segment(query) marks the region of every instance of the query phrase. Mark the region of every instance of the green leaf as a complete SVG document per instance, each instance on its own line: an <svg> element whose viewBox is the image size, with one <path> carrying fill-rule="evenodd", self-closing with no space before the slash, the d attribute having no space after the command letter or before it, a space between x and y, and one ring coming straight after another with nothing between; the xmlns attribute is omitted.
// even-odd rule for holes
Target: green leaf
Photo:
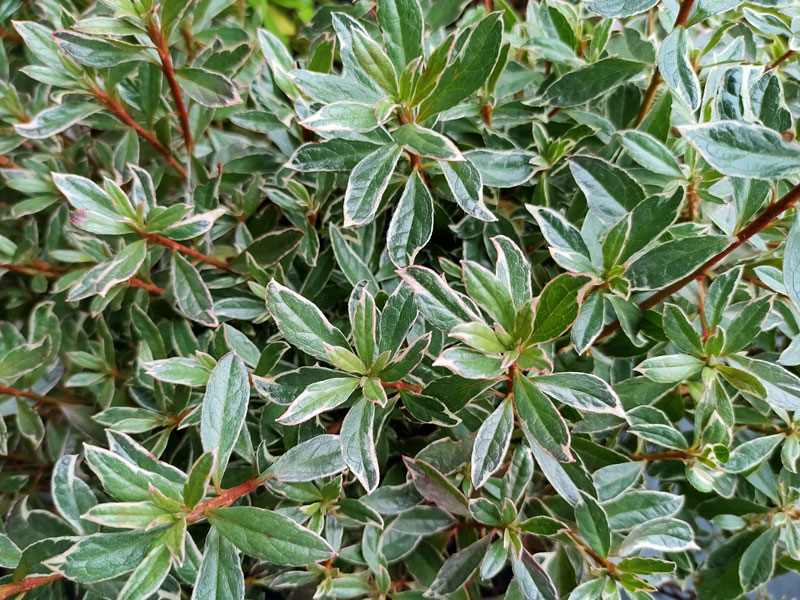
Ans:
<svg viewBox="0 0 800 600"><path fill-rule="evenodd" d="M172 256L172 268L170 272L170 280L172 288L178 307L184 315L191 319L209 327L216 327L219 323L214 311L211 294L197 269L179 253L174 252Z"/></svg>
<svg viewBox="0 0 800 600"><path fill-rule="evenodd" d="M248 374L243 361L235 353L231 352L222 357L212 371L206 389L202 405L200 434L204 452L216 452L216 468L214 472L215 481L220 481L244 423L247 412L250 392Z"/></svg>
<svg viewBox="0 0 800 600"><path fill-rule="evenodd" d="M432 597L443 597L454 593L463 588L477 571L488 550L491 537L486 536L462 550L450 556L438 572L436 578L428 589L427 594Z"/></svg>
<svg viewBox="0 0 800 600"><path fill-rule="evenodd" d="M506 188L519 186L526 182L534 175L538 161L538 154L516 150L508 150L504 151L498 150L478 149L469 151L465 155L479 171L484 184L493 187Z"/></svg>
<svg viewBox="0 0 800 600"><path fill-rule="evenodd" d="M604 558L608 555L611 545L611 531L606 513L596 499L581 491L581 500L575 508L575 516L579 531L592 549Z"/></svg>
<svg viewBox="0 0 800 600"><path fill-rule="evenodd" d="M410 266L397 272L414 292L417 306L422 313L431 324L446 333L459 324L484 320L453 290L448 286L443 277L424 267Z"/></svg>
<svg viewBox="0 0 800 600"><path fill-rule="evenodd" d="M380 474L373 433L375 425L375 404L364 398L360 398L350 409L342 422L341 433L341 455L344 459L345 464L356 477L368 493L373 492L379 484Z"/></svg>
<svg viewBox="0 0 800 600"><path fill-rule="evenodd" d="M497 220L496 216L487 208L483 200L483 184L481 174L471 161L467 160L451 162L443 161L438 162L451 193L457 204L469 215L482 221L492 222Z"/></svg>
<svg viewBox="0 0 800 600"><path fill-rule="evenodd" d="M177 499L181 497L179 488L162 474L146 470L115 453L86 443L84 449L87 464L93 470L107 492L121 501L141 501L150 499L149 491L150 487L154 487L160 492L170 498Z"/></svg>
<svg viewBox="0 0 800 600"><path fill-rule="evenodd" d="M572 328L571 337L576 349L579 353L585 352L598 337L601 333L605 322L605 311L604 300L602 294L598 292L588 294L581 306L579 314Z"/></svg>
<svg viewBox="0 0 800 600"><path fill-rule="evenodd" d="M703 343L698 332L694 328L686 315L680 308L673 304L666 304L663 317L664 330L671 342L683 352L699 356L703 356Z"/></svg>
<svg viewBox="0 0 800 600"><path fill-rule="evenodd" d="M362 226L371 222L374 218L383 195L388 185L402 151L399 146L391 144L380 148L360 161L352 171L349 178L344 200L345 227Z"/></svg>
<svg viewBox="0 0 800 600"><path fill-rule="evenodd" d="M625 555L641 549L649 549L664 552L678 552L686 550L693 550L697 548L694 542L694 534L691 527L683 521L672 518L661 518L644 523L634 528L623 541L619 548L620 554Z"/></svg>
<svg viewBox="0 0 800 600"><path fill-rule="evenodd" d="M657 518L673 516L683 507L683 497L665 492L650 490L638 490L632 491L628 490L614 499L603 504L603 508L608 518L609 525L614 531L629 530L641 524Z"/></svg>
<svg viewBox="0 0 800 600"><path fill-rule="evenodd" d="M81 516L97 503L97 499L88 484L76 476L75 467L77 460L77 455L73 454L63 455L55 464L51 480L50 492L54 504L59 514L80 534L96 532L96 526L81 519Z"/></svg>
<svg viewBox="0 0 800 600"><path fill-rule="evenodd" d="M8 536L4 534L0 534L0 564L3 568L14 569L17 567L22 554L21 550L15 545Z"/></svg>
<svg viewBox="0 0 800 600"><path fill-rule="evenodd" d="M618 564L619 568L624 571L643 575L665 573L672 573L675 569L677 565L673 562L667 561L655 558L643 557L631 557L621 560Z"/></svg>
<svg viewBox="0 0 800 600"><path fill-rule="evenodd" d="M420 126L415 123L408 123L401 126L391 133L394 141L409 151L420 156L446 161L461 161L465 159L455 144L448 138L432 130Z"/></svg>
<svg viewBox="0 0 800 600"><path fill-rule="evenodd" d="M515 309L518 310L532 296L531 275L531 266L526 256L515 242L507 236L499 235L491 238L492 243L497 254L497 258L495 266L495 273L498 279L504 284L511 294Z"/></svg>
<svg viewBox="0 0 800 600"><path fill-rule="evenodd" d="M624 264L632 257L648 246L662 234L676 219L683 201L684 194L682 189L678 189L670 196L652 196L639 203L629 214L630 224L627 231L625 245L617 260L617 264Z"/></svg>
<svg viewBox="0 0 800 600"><path fill-rule="evenodd" d="M569 163L570 169L575 180L585 196L590 209L604 224L611 225L630 211L644 199L644 193L639 185L624 170L600 158L582 155L570 157Z"/></svg>
<svg viewBox="0 0 800 600"><path fill-rule="evenodd" d="M467 260L462 263L463 278L469 296L491 316L494 320L502 325L506 331L513 331L516 315L514 304L507 287L490 271L476 262Z"/></svg>
<svg viewBox="0 0 800 600"><path fill-rule="evenodd" d="M471 476L473 485L477 488L482 487L493 473L500 467L507 453L514 427L514 419L512 402L506 398L481 425L477 432L471 459Z"/></svg>
<svg viewBox="0 0 800 600"><path fill-rule="evenodd" d="M532 335L527 341L528 345L539 343L558 338L565 333L574 322L578 315L581 298L588 284L591 280L587 277L575 277L568 274L562 274L549 282L540 295L536 304Z"/></svg>
<svg viewBox="0 0 800 600"><path fill-rule="evenodd" d="M704 361L692 356L683 354L675 354L650 358L640 363L635 369L653 381L661 383L676 383L692 377L700 372L705 365Z"/></svg>
<svg viewBox="0 0 800 600"><path fill-rule="evenodd" d="M658 62L659 71L667 84L694 112L700 106L701 98L701 90L699 80L690 61L690 48L685 26L679 26L674 28L662 43L659 51Z"/></svg>
<svg viewBox="0 0 800 600"><path fill-rule="evenodd" d="M20 434L29 441L34 448L37 448L43 440L45 435L45 429L43 421L34 408L23 398L18 397L16 402L17 412L17 425Z"/></svg>
<svg viewBox="0 0 800 600"><path fill-rule="evenodd" d="M433 91L420 105L416 120L421 122L460 103L482 86L492 71L499 54L503 30L503 23L499 11L486 16L474 26L459 56L445 69Z"/></svg>
<svg viewBox="0 0 800 600"><path fill-rule="evenodd" d="M753 590L765 583L772 578L775 567L776 552L781 531L776 527L770 527L755 539L742 554L739 564L739 576L742 587L745 591Z"/></svg>
<svg viewBox="0 0 800 600"><path fill-rule="evenodd" d="M170 551L162 542L151 549L142 561L138 563L117 597L120 600L137 600L149 597L159 589L169 573L171 566Z"/></svg>
<svg viewBox="0 0 800 600"><path fill-rule="evenodd" d="M352 33L352 47L354 56L361 67L378 86L391 96L396 96L398 92L398 84L397 73L391 61L380 45L361 30L353 28Z"/></svg>
<svg viewBox="0 0 800 600"><path fill-rule="evenodd" d="M290 168L303 172L336 171L350 171L368 155L377 150L378 146L372 142L339 138L335 138L322 141L304 144L298 148L292 156L288 164Z"/></svg>
<svg viewBox="0 0 800 600"><path fill-rule="evenodd" d="M146 60L146 55L142 47L116 41L112 42L101 38L88 36L69 31L57 31L52 34L55 41L64 52L80 64L96 68L109 68L126 62Z"/></svg>
<svg viewBox="0 0 800 600"><path fill-rule="evenodd" d="M247 555L279 565L289 566L310 564L330 558L334 555L333 549L323 538L289 518L276 512L254 507L240 506L210 510L205 513L209 522L226 538Z"/></svg>
<svg viewBox="0 0 800 600"><path fill-rule="evenodd" d="M326 133L339 132L349 132L366 133L378 127L379 123L376 112L376 106L349 101L343 101L325 105L315 113L303 120L300 124L304 127L313 131Z"/></svg>
<svg viewBox="0 0 800 600"><path fill-rule="evenodd" d="M330 229L330 234L331 242L338 265L347 279L353 286L357 286L360 282L366 280L369 282L367 288L371 292L377 292L377 284L373 275L369 268L359 254L355 252L352 246L344 237L339 229L332 226Z"/></svg>
<svg viewBox="0 0 800 600"><path fill-rule="evenodd" d="M161 381L192 386L204 386L207 382L211 371L196 360L191 358L173 357L173 358L151 361L141 364L147 374Z"/></svg>
<svg viewBox="0 0 800 600"><path fill-rule="evenodd" d="M758 125L729 120L695 125L686 125L677 127L681 134L713 168L725 175L740 177L763 179L776 179L790 176L800 172L800 145L784 142L779 134L772 130Z"/></svg>
<svg viewBox="0 0 800 600"><path fill-rule="evenodd" d="M633 160L650 171L677 178L683 178L683 173L680 166L671 152L661 141L647 133L635 130L628 130L620 133L621 143Z"/></svg>
<svg viewBox="0 0 800 600"><path fill-rule="evenodd" d="M278 458L268 471L277 481L296 482L311 481L338 473L345 469L346 465L342 459L342 442L340 436L327 434L322 434L305 441L290 449Z"/></svg>
<svg viewBox="0 0 800 600"><path fill-rule="evenodd" d="M800 410L800 378L772 362L751 358L740 355L731 355L725 360L756 377L766 390L768 403L790 411Z"/></svg>
<svg viewBox="0 0 800 600"><path fill-rule="evenodd" d="M573 460L570 451L570 434L565 421L553 404L529 379L517 371L514 378L513 389L514 407L522 426L533 440L555 459L566 462Z"/></svg>
<svg viewBox="0 0 800 600"><path fill-rule="evenodd" d="M724 469L731 473L740 473L751 470L768 459L776 448L786 437L782 434L776 434L753 439L738 446L731 451L729 459L724 465Z"/></svg>
<svg viewBox="0 0 800 600"><path fill-rule="evenodd" d="M795 217L786 239L783 258L783 266L782 270L784 283L789 296L796 307L800 307L800 217Z"/></svg>
<svg viewBox="0 0 800 600"><path fill-rule="evenodd" d="M646 67L645 63L637 62L615 57L609 57L579 68L563 75L546 89L543 99L547 104L560 107L569 107L584 104L634 77Z"/></svg>
<svg viewBox="0 0 800 600"><path fill-rule="evenodd" d="M129 529L146 529L154 526L172 523L176 518L164 509L150 501L140 501L138 502L114 502L95 505L82 516L87 520L105 527Z"/></svg>
<svg viewBox="0 0 800 600"><path fill-rule="evenodd" d="M60 65L59 46L53 38L53 31L40 23L33 21L13 21L14 28L23 40L25 44L28 48L43 64L56 66Z"/></svg>
<svg viewBox="0 0 800 600"><path fill-rule="evenodd" d="M349 349L349 345L341 331L332 325L315 305L299 294L273 280L268 284L266 299L267 307L283 337L290 343L299 349L321 360L328 360L324 345L337 346Z"/></svg>
<svg viewBox="0 0 800 600"><path fill-rule="evenodd" d="M414 59L423 55L423 22L421 9L417 0L379 0L377 7L377 15L383 35L386 51L398 73Z"/></svg>
<svg viewBox="0 0 800 600"><path fill-rule="evenodd" d="M95 284L95 289L99 296L105 297L113 286L119 283L127 281L137 273L147 256L147 248L145 240L139 240L126 246L109 262L107 267L99 274Z"/></svg>
<svg viewBox="0 0 800 600"><path fill-rule="evenodd" d="M408 179L404 187L397 205L392 215L387 236L387 250L393 264L398 267L404 267L413 264L417 254L429 241L433 232L433 202L426 185L416 170Z"/></svg>
<svg viewBox="0 0 800 600"><path fill-rule="evenodd" d="M468 501L460 491L436 469L426 462L408 457L403 457L404 462L409 471L413 482L420 494L444 510L454 515L468 516L470 514Z"/></svg>
<svg viewBox="0 0 800 600"><path fill-rule="evenodd" d="M85 211L89 213L95 213L112 221L120 219L120 215L110 197L105 191L90 180L84 177L70 174L52 173L53 183L66 198L72 207L79 211Z"/></svg>
<svg viewBox="0 0 800 600"><path fill-rule="evenodd" d="M710 258L721 252L732 243L729 237L717 235L706 235L701 237L694 237L675 239L654 247L634 261L627 270L626 275L635 289L659 289L677 281L705 263Z"/></svg>
<svg viewBox="0 0 800 600"><path fill-rule="evenodd" d="M279 419L282 424L289 425L299 424L323 412L333 409L345 402L359 386L359 379L350 377L336 377L331 379L310 384L305 389L289 406Z"/></svg>
<svg viewBox="0 0 800 600"><path fill-rule="evenodd" d="M65 102L65 103L46 109L40 112L28 122L14 124L14 129L18 134L30 139L42 139L50 137L62 132L102 109L97 102Z"/></svg>
<svg viewBox="0 0 800 600"><path fill-rule="evenodd" d="M153 542L164 531L160 527L148 530L139 530L127 532L99 533L82 538L66 552L47 561L47 565L70 580L86 584L109 580L133 571L147 556Z"/></svg>
<svg viewBox="0 0 800 600"><path fill-rule="evenodd" d="M738 315L736 319L726 331L727 335L723 352L728 355L737 352L749 345L754 337L761 332L763 324L769 314L772 307L772 299L768 296L763 296L745 305Z"/></svg>
<svg viewBox="0 0 800 600"><path fill-rule="evenodd" d="M513 556L511 561L513 573L521 594L524 600L554 600L558 599L558 593L553 582L548 573L531 555L527 550L523 549L519 557Z"/></svg>
<svg viewBox="0 0 800 600"><path fill-rule="evenodd" d="M498 356L490 356L468 348L458 346L446 349L434 362L434 366L442 366L467 379L493 379L500 376L505 370L502 358Z"/></svg>
<svg viewBox="0 0 800 600"><path fill-rule="evenodd" d="M645 12L653 7L657 4L657 0L592 0L586 3L589 10L603 17L610 18L621 18L636 15Z"/></svg>
<svg viewBox="0 0 800 600"><path fill-rule="evenodd" d="M238 551L234 545L224 537L220 535L216 528L211 528L207 536L196 582L192 592L191 600L215 600L219 598L228 598L234 600L240 600L244 598L245 584Z"/></svg>
<svg viewBox="0 0 800 600"><path fill-rule="evenodd" d="M605 381L591 373L555 373L534 378L536 385L541 391L563 403L584 411L600 413L611 413L620 416L624 415L618 396Z"/></svg>
<svg viewBox="0 0 800 600"><path fill-rule="evenodd" d="M182 67L175 71L176 78L187 95L201 105L214 108L221 108L241 103L242 101L234 84L228 79L218 73L195 67Z"/></svg>
<svg viewBox="0 0 800 600"><path fill-rule="evenodd" d="M590 253L578 229L557 212L547 208L530 205L526 205L527 210L533 215L550 248L551 255L555 261L565 269L579 273L595 273L595 268L590 257Z"/></svg>
<svg viewBox="0 0 800 600"><path fill-rule="evenodd" d="M12 382L19 377L36 369L41 366L45 357L49 355L52 347L50 337L46 337L36 343L21 345L6 352L0 359L0 381Z"/></svg>

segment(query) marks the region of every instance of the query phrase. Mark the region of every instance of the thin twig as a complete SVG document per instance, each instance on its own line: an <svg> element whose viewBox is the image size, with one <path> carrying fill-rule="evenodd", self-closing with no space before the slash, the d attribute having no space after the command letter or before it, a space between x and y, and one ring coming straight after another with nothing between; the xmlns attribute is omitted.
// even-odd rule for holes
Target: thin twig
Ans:
<svg viewBox="0 0 800 600"><path fill-rule="evenodd" d="M161 67L170 88L176 106L176 110L181 126L183 136L188 154L191 156L194 149L194 142L192 137L188 114L185 106L180 88L177 82L167 42L158 26L153 24L147 28L147 33L154 45L159 56Z"/></svg>
<svg viewBox="0 0 800 600"><path fill-rule="evenodd" d="M141 236L146 240L152 243L166 247L196 259L201 262L212 265L223 270L232 271L227 261L214 257L206 255L194 249L157 234L141 232Z"/></svg>
<svg viewBox="0 0 800 600"><path fill-rule="evenodd" d="M186 170L174 156L171 151L162 144L152 132L146 130L134 119L123 105L104 91L98 88L92 88L92 92L100 103L127 125L135 130L137 134L153 146L179 174L184 180L187 175Z"/></svg>
<svg viewBox="0 0 800 600"><path fill-rule="evenodd" d="M777 59L768 65L765 70L768 71L774 69L778 67L787 60L797 54L797 52L793 50L788 50Z"/></svg>
<svg viewBox="0 0 800 600"><path fill-rule="evenodd" d="M7 598L12 595L28 592L40 586L63 577L60 573L47 576L34 576L26 578L18 582L14 582L6 584L0 585L0 600Z"/></svg>
<svg viewBox="0 0 800 600"><path fill-rule="evenodd" d="M647 89L644 96L641 107L634 123L634 127L638 127L641 123L652 105L659 87L663 79L657 66L656 66ZM685 27L687 21L693 7L695 0L682 0L676 20L673 27Z"/></svg>
<svg viewBox="0 0 800 600"><path fill-rule="evenodd" d="M722 251L710 258L688 275L668 286L639 304L639 309L642 313L654 307L699 277L742 245L752 237L770 226L774 220L791 207L800 199L800 184L798 184L780 199L766 209L753 221L736 235L735 241ZM601 339L617 331L621 327L618 320L605 327L597 340Z"/></svg>

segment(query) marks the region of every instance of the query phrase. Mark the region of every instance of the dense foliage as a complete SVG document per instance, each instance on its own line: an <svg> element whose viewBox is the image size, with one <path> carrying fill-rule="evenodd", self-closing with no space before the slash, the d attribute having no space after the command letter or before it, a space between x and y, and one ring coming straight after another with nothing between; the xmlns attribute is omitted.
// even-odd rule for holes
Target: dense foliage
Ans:
<svg viewBox="0 0 800 600"><path fill-rule="evenodd" d="M527 4L502 0L359 0L350 4L217 0L8 0L0 4L0 315L0 485L2 512L0 598L236 599L269 597L556 600L683 598L736 600L800 564L800 271L800 145L794 141L800 109L800 5L794 0L532 0Z"/></svg>

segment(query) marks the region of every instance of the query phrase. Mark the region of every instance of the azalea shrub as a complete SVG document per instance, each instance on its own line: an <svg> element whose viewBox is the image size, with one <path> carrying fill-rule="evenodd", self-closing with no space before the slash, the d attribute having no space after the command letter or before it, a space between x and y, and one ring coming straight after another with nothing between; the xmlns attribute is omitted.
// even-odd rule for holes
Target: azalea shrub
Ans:
<svg viewBox="0 0 800 600"><path fill-rule="evenodd" d="M800 6L795 0L485 0L359 0L352 2L193 0L8 0L0 5L0 507L0 598L238 600L246 598L596 600L672 598L714 600L769 596L773 577L800 571L800 219L800 145L795 141L800 113Z"/></svg>

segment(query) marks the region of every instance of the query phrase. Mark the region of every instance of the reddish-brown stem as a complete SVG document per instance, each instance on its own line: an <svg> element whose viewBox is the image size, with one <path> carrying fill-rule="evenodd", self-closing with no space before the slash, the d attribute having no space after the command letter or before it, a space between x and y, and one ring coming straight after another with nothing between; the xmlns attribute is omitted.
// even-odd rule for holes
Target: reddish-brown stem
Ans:
<svg viewBox="0 0 800 600"><path fill-rule="evenodd" d="M798 184L780 199L768 207L754 220L737 234L734 241L722 251L710 258L688 275L666 287L639 304L639 308L642 313L654 307L696 279L722 260L752 237L765 229L778 217L797 202L800 197L800 184ZM601 339L617 331L620 327L619 321L615 321L604 328L598 339Z"/></svg>
<svg viewBox="0 0 800 600"><path fill-rule="evenodd" d="M193 523L203 517L206 511L229 506L235 501L240 498L255 490L270 478L259 476L246 481L232 488L225 490L216 497L200 503L196 505L193 510L186 515L186 523Z"/></svg>
<svg viewBox="0 0 800 600"><path fill-rule="evenodd" d="M484 122L487 126L491 127L492 123L492 108L491 104L487 103L481 106L481 112L482 118Z"/></svg>
<svg viewBox="0 0 800 600"><path fill-rule="evenodd" d="M659 87L663 80L657 66L656 66L647 89L644 96L641 107L634 123L634 127L638 127L644 119L647 113L652 105ZM685 26L694 4L695 0L682 0L676 20L673 27Z"/></svg>
<svg viewBox="0 0 800 600"><path fill-rule="evenodd" d="M641 124L653 103L658 89L662 80L658 67L656 67L651 78L650 82L646 91L638 114L634 122L634 127L637 127Z"/></svg>
<svg viewBox="0 0 800 600"><path fill-rule="evenodd" d="M156 137L155 134L146 130L137 122L133 118L124 106L111 96L104 91L98 88L92 88L92 92L101 104L105 107L124 123L135 130L137 134L153 146L181 176L184 180L187 175L185 168L177 160L169 149L164 146Z"/></svg>
<svg viewBox="0 0 800 600"><path fill-rule="evenodd" d="M191 31L189 27L185 27L181 29L181 33L185 43L187 52L187 56L190 61L194 58L194 43Z"/></svg>
<svg viewBox="0 0 800 600"><path fill-rule="evenodd" d="M777 59L768 65L766 68L767 71L774 69L778 67L787 60L797 54L797 52L793 50L788 50Z"/></svg>
<svg viewBox="0 0 800 600"><path fill-rule="evenodd" d="M32 276L41 275L49 279L58 279L64 274L70 271L69 269L56 266L37 259L32 265L17 265L6 263L0 263L0 268L19 273ZM141 288L151 293L159 295L164 295L164 290L153 283L137 277L133 277L128 280L129 287Z"/></svg>
<svg viewBox="0 0 800 600"><path fill-rule="evenodd" d="M687 460L693 458L690 453L683 451L676 450L674 451L670 451L659 453L649 454L643 455L635 454L630 457L632 460L641 461L672 460Z"/></svg>
<svg viewBox="0 0 800 600"><path fill-rule="evenodd" d="M227 271L231 271L227 261L206 255L198 251L160 235L151 233L141 232L141 236L146 240L152 243L166 247L196 259L197 260Z"/></svg>
<svg viewBox="0 0 800 600"><path fill-rule="evenodd" d="M561 107L555 107L550 111L548 113L546 117L551 118L557 114L561 111Z"/></svg>
<svg viewBox="0 0 800 600"><path fill-rule="evenodd" d="M193 152L194 144L192 137L188 114L186 110L181 91L179 87L176 79L168 44L161 31L157 25L153 24L147 28L147 33L150 39L153 43L158 54L161 64L161 69L164 74L170 88L176 106L176 110L181 126L181 128L187 151L190 156Z"/></svg>
<svg viewBox="0 0 800 600"><path fill-rule="evenodd" d="M58 398L50 396L38 394L34 392L6 386L0 385L0 395L8 395L18 397L28 398L36 401L40 404L53 404L57 405L68 404L80 405L84 403L78 399L73 397L63 398Z"/></svg>
<svg viewBox="0 0 800 600"><path fill-rule="evenodd" d="M35 576L29 577L17 582L0 585L0 600L7 598L10 596L30 591L38 587L63 577L60 573L47 576Z"/></svg>
<svg viewBox="0 0 800 600"><path fill-rule="evenodd" d="M130 287L139 288L151 293L158 295L164 295L165 290L152 283L136 277L133 277L127 281Z"/></svg>
<svg viewBox="0 0 800 600"><path fill-rule="evenodd" d="M406 383L401 381L399 382L381 382L383 387L385 388L401 390L406 390L418 393L422 391L423 387L422 385L417 385Z"/></svg>
<svg viewBox="0 0 800 600"><path fill-rule="evenodd" d="M674 27L685 26L694 4L695 0L683 0L680 5L679 12L676 18L675 22Z"/></svg>
<svg viewBox="0 0 800 600"><path fill-rule="evenodd" d="M706 293L705 286L703 282L704 276L698 278L699 297L700 295L698 306L698 314L700 319L702 331L702 339L704 343L710 336L710 333L705 316L705 311Z"/></svg>

